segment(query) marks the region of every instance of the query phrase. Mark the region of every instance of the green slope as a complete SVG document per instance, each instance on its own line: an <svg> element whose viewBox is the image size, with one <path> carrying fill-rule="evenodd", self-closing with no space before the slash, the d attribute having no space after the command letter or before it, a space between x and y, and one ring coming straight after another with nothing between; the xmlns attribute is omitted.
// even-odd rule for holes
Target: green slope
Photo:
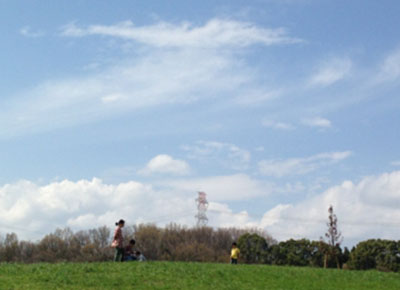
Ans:
<svg viewBox="0 0 400 290"><path fill-rule="evenodd" d="M256 265L239 265L235 266L226 264L155 262L142 263L133 262L129 263L92 263L76 264L72 263L60 264L34 264L30 265L14 264L0 264L0 289L291 289L364 289L400 289L400 274L371 271L346 271L291 267L283 267Z"/></svg>

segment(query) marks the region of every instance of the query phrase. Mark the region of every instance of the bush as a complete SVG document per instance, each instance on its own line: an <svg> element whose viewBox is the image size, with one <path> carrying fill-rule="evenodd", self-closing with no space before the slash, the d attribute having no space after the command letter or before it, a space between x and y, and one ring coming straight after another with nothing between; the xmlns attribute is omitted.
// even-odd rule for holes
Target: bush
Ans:
<svg viewBox="0 0 400 290"><path fill-rule="evenodd" d="M400 242L393 241L387 240L375 239L371 239L366 241L361 242L354 248L352 250L350 254L349 266L353 269L362 270L372 269L376 269L386 271L393 271L398 272L400 269Z"/></svg>
<svg viewBox="0 0 400 290"><path fill-rule="evenodd" d="M238 248L240 249L240 253L241 259L246 263L264 263L265 258L268 248L266 240L262 237L254 233L253 234L247 233L239 237L238 244Z"/></svg>

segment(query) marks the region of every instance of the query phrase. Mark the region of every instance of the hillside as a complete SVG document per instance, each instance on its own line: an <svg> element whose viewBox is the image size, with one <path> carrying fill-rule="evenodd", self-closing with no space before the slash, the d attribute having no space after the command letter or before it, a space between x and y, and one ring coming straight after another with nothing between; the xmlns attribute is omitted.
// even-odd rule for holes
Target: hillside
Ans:
<svg viewBox="0 0 400 290"><path fill-rule="evenodd" d="M0 264L0 289L7 289L305 289L309 290L320 289L400 289L400 275L395 273L386 273L374 271L349 271L329 270L310 268L266 266L262 265L242 265L234 266L226 264L155 262L141 263L131 262L133 263L77 263L55 264L33 264L29 265L17 264Z"/></svg>

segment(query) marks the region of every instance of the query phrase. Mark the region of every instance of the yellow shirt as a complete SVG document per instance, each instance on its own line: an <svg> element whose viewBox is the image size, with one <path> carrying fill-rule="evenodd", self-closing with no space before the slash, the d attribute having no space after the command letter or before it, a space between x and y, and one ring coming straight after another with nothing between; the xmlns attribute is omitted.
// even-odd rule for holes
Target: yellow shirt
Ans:
<svg viewBox="0 0 400 290"><path fill-rule="evenodd" d="M231 253L231 258L234 259L238 259L239 253L240 255L240 250L237 248L232 248Z"/></svg>

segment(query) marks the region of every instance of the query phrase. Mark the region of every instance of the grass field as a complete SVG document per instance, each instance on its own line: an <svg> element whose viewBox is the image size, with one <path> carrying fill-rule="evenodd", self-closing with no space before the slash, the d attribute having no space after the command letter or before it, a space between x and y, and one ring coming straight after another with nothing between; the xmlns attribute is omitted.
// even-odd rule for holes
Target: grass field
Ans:
<svg viewBox="0 0 400 290"><path fill-rule="evenodd" d="M0 289L292 289L372 289L400 289L400 274L371 271L345 271L308 268L267 266L259 265L239 265L196 263L149 262L145 263L133 262L129 263L91 263L37 264L28 265L18 264L0 264Z"/></svg>

